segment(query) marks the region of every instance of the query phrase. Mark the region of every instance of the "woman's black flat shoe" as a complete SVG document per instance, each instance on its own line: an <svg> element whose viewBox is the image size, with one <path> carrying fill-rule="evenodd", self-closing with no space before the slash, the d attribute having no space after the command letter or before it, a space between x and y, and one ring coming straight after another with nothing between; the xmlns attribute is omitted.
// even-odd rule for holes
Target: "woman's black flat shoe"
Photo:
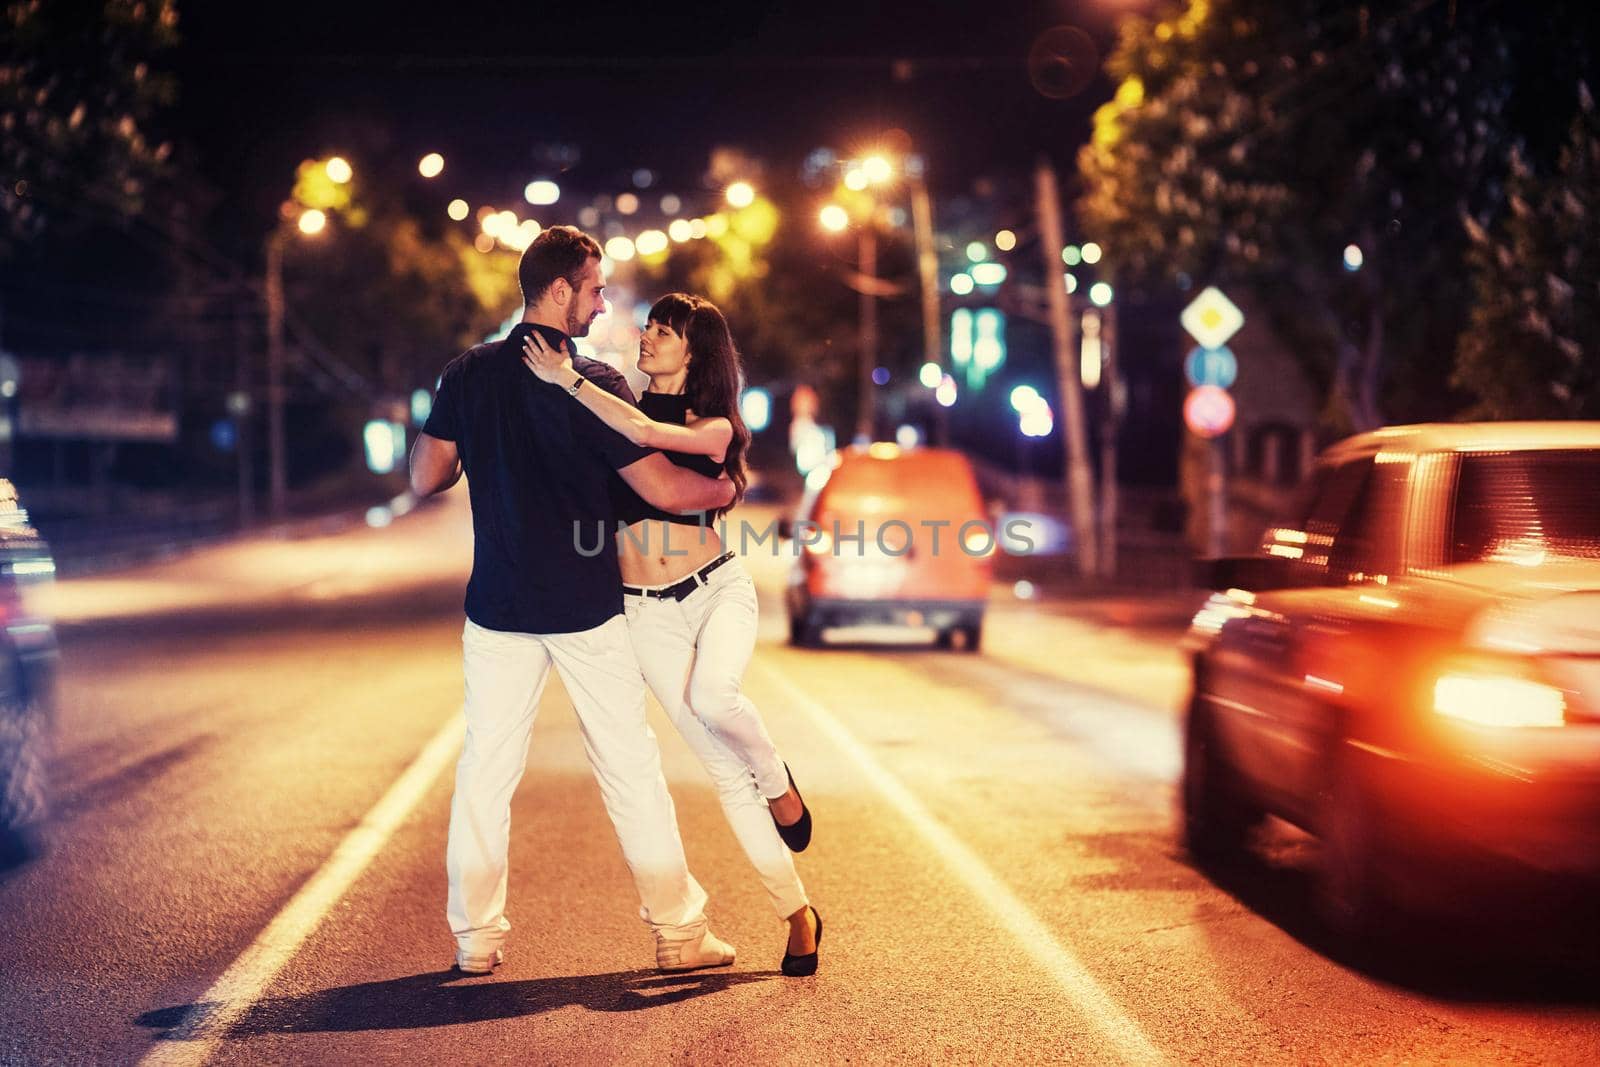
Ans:
<svg viewBox="0 0 1600 1067"><path fill-rule="evenodd" d="M803 977L815 975L818 964L818 952L814 951L808 954L796 955L786 953L782 960L781 969L784 975L792 977ZM819 949L823 931L822 919L815 908L808 906L816 925L815 934L815 943Z"/></svg>
<svg viewBox="0 0 1600 1067"><path fill-rule="evenodd" d="M792 774L785 763L785 768L788 775L789 784L802 804L802 816L792 824L784 825L778 822L776 816L772 816L779 835L789 849L796 853L804 851L809 844L812 833L812 817L794 782Z"/></svg>

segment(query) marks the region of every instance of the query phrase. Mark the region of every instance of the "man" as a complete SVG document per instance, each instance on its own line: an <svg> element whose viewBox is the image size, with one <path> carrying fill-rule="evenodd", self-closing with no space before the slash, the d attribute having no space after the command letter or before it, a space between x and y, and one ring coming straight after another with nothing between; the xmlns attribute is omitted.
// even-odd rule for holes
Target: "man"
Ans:
<svg viewBox="0 0 1600 1067"><path fill-rule="evenodd" d="M653 928L661 970L731 964L735 951L710 933L704 914L706 894L689 873L655 739L646 721L645 687L626 630L614 540L603 536L601 552L577 544L577 527L615 529L607 482L613 469L640 495L665 510L690 511L723 506L732 498L732 483L702 477L626 440L522 366L521 341L534 330L553 346L584 335L604 307L600 248L592 238L569 226L543 232L524 253L518 273L526 312L507 338L470 349L445 367L431 414L412 451L410 484L419 497L440 492L467 476L474 529L474 563L466 594L464 634L466 742L458 765L447 847L448 919L457 944L456 965L465 974L488 974L503 958L511 797L525 769L530 733L551 665L559 671L580 722L584 745L641 900L641 917ZM633 401L621 373L591 359L573 360L584 377L572 389L605 387Z"/></svg>

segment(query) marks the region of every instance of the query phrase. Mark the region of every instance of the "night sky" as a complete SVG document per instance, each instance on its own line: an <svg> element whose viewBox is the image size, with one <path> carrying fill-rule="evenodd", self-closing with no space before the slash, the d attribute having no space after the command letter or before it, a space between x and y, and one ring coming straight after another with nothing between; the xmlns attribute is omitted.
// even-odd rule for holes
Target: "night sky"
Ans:
<svg viewBox="0 0 1600 1067"><path fill-rule="evenodd" d="M176 117L206 176L248 222L268 217L299 159L335 151L446 155L450 195L512 205L534 172L550 170L551 145L575 147L580 155L562 181L582 193L619 192L639 166L660 173L659 189L691 192L700 185L712 146L737 145L791 175L810 148L828 146L844 151L898 126L927 158L936 193L964 193L979 175L1026 171L1041 151L1068 165L1108 87L1100 77L1070 100L1048 100L1030 86L1025 58L1038 33L1062 23L1084 27L1103 50L1110 43L1112 18L1129 4L1098 0L987 4L942 0L900 5L822 5L813 3L529 5L529 13L508 13L509 5L459 0L401 14L403 5L366 2L325 4L188 4L181 9L183 46L174 59L182 94Z"/></svg>

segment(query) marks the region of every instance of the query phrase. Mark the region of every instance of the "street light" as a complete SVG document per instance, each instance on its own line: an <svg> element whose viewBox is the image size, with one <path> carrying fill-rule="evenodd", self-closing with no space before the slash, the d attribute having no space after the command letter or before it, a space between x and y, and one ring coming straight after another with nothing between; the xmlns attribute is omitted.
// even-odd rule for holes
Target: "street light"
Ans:
<svg viewBox="0 0 1600 1067"><path fill-rule="evenodd" d="M418 165L419 173L425 178L432 179L442 173L445 164L444 157L436 151L422 157Z"/></svg>
<svg viewBox="0 0 1600 1067"><path fill-rule="evenodd" d="M545 206L552 205L558 202L560 195L560 188L556 182L548 180L535 180L526 185L524 191L524 198L530 205L539 206Z"/></svg>
<svg viewBox="0 0 1600 1067"><path fill-rule="evenodd" d="M849 226L849 216L847 211L842 207L836 204L830 204L821 209L819 220L824 229L834 233L842 232Z"/></svg>
<svg viewBox="0 0 1600 1067"><path fill-rule="evenodd" d="M319 208L308 208L294 215L291 202L285 222L292 218L295 224L293 232L281 222L268 234L265 250L265 272L263 295L267 320L269 488L271 513L274 519L282 519L286 509L287 487L287 453L285 419L286 400L284 334L285 309L283 271L284 248L291 232L314 238L324 232L329 221L327 211ZM321 170L335 185L346 185L353 179L353 169L345 159L335 155L321 164ZM332 206L348 206L346 197L336 201ZM307 168L310 164L302 164L302 176Z"/></svg>
<svg viewBox="0 0 1600 1067"><path fill-rule="evenodd" d="M736 181L728 186L725 192L726 201L733 207L742 209L748 207L754 202L755 190L750 183L743 181Z"/></svg>

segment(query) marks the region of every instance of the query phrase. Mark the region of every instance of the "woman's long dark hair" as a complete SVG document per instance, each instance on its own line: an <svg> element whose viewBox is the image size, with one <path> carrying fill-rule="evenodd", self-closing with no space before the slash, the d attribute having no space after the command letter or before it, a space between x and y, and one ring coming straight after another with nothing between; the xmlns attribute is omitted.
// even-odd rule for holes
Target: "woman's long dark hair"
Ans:
<svg viewBox="0 0 1600 1067"><path fill-rule="evenodd" d="M690 408L700 417L723 417L730 421L733 432L725 454L724 467L736 489L735 497L728 507L715 512L720 517L742 500L749 480L745 460L752 436L740 414L739 400L743 379L741 361L726 320L718 308L706 299L683 293L670 293L658 299L649 311L648 321L667 325L685 339L690 358L685 389Z"/></svg>

